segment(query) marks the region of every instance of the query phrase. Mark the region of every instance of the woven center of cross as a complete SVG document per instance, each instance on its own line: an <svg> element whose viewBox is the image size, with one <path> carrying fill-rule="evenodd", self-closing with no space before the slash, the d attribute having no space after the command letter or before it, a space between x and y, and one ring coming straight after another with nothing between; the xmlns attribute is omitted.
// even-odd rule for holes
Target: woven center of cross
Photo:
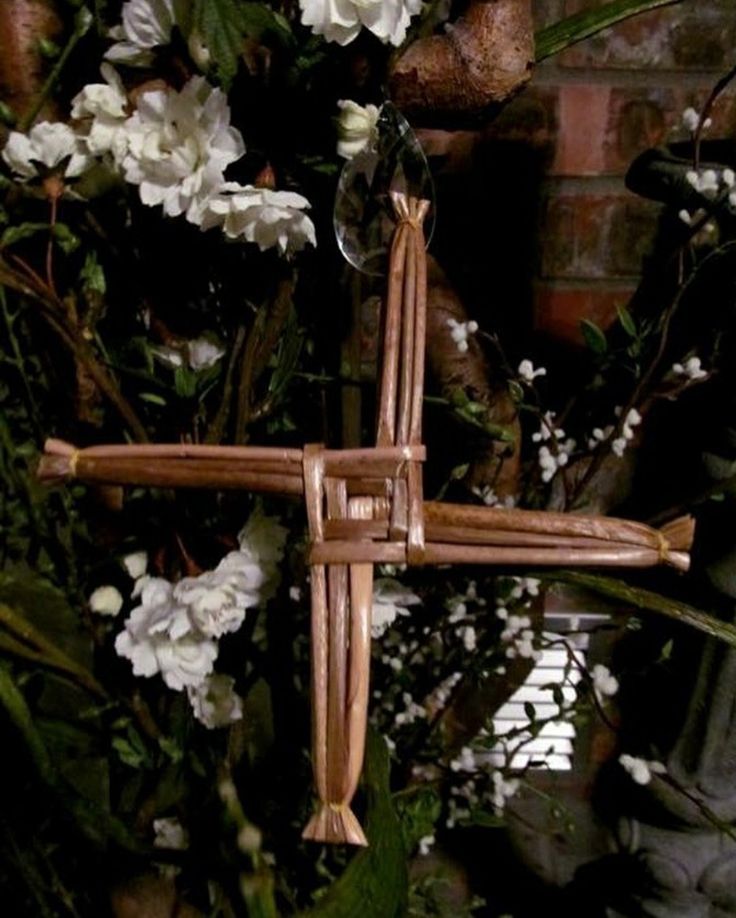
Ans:
<svg viewBox="0 0 736 918"><path fill-rule="evenodd" d="M664 563L685 571L693 535L693 520L684 517L658 531L640 523L609 518L423 501L422 466L426 453L421 438L426 326L426 253L422 227L429 203L397 194L392 196L396 222L389 259L388 289L385 302L376 445L372 448L335 450L309 444L302 450L251 446L143 445L98 446L79 450L58 440L48 441L39 474L48 481L75 478L92 483L247 490L304 496L308 520L312 628L312 760L319 805L302 835L314 841L368 844L350 805L358 785L363 761L368 710L373 570L376 563L616 566L643 567Z"/></svg>

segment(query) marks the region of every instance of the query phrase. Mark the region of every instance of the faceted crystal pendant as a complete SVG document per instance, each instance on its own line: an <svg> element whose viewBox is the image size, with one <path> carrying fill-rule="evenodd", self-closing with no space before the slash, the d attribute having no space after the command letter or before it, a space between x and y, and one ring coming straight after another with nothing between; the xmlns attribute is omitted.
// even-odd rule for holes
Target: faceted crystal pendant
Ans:
<svg viewBox="0 0 736 918"><path fill-rule="evenodd" d="M390 197L390 192L402 192L410 196L429 200L432 205L424 225L427 242L431 239L434 223L434 187L426 158L417 139L407 121L392 103L386 102L382 107L378 122L378 139L373 148L364 150L345 163L339 179L334 211L334 226L338 244L345 258L358 270L371 275L383 275L387 272L389 247L395 225Z"/></svg>

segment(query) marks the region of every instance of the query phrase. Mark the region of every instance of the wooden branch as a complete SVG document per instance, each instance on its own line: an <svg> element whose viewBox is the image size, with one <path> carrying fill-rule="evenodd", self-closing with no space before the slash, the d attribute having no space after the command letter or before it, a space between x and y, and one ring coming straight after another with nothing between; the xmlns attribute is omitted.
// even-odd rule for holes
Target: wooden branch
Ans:
<svg viewBox="0 0 736 918"><path fill-rule="evenodd" d="M409 46L396 63L390 78L391 99L411 119L446 123L463 117L483 115L492 105L505 102L525 85L531 75L534 58L534 40L530 0L471 0L466 12L453 23L447 25L444 34L421 38Z"/></svg>

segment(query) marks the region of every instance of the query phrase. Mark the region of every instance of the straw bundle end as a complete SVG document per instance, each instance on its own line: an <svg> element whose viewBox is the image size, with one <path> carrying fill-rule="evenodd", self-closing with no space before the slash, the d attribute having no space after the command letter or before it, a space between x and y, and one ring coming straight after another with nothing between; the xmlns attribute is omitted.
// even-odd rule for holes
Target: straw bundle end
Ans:
<svg viewBox="0 0 736 918"><path fill-rule="evenodd" d="M318 810L311 819L302 834L302 838L306 840L325 843L349 844L361 846L367 846L368 842L358 820L347 804L333 804L321 803Z"/></svg>

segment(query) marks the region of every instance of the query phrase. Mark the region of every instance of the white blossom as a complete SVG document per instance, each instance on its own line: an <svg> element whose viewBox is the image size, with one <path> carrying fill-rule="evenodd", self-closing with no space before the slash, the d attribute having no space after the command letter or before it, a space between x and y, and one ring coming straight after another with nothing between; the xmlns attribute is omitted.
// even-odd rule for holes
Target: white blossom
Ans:
<svg viewBox="0 0 736 918"><path fill-rule="evenodd" d="M614 431L613 425L608 425L604 428L598 427L594 428L591 435L588 439L588 447L591 451L596 448L610 437Z"/></svg>
<svg viewBox="0 0 736 918"><path fill-rule="evenodd" d="M606 698L615 695L618 691L619 687L619 683L616 678L605 665L599 663L594 665L591 674L594 692L600 703Z"/></svg>
<svg viewBox="0 0 736 918"><path fill-rule="evenodd" d="M696 356L692 356L685 361L684 364L680 363L673 364L672 371L675 375L683 376L690 380L697 380L707 377L708 374L702 367L700 358Z"/></svg>
<svg viewBox="0 0 736 918"><path fill-rule="evenodd" d="M732 168L727 168L723 170L721 177L723 182L726 187L731 188L736 184L736 173Z"/></svg>
<svg viewBox="0 0 736 918"><path fill-rule="evenodd" d="M209 675L199 686L187 688L187 693L195 718L209 729L227 726L243 718L243 700L234 690L234 679L230 676L219 674Z"/></svg>
<svg viewBox="0 0 736 918"><path fill-rule="evenodd" d="M222 357L225 353L225 349L221 346L206 337L200 337L187 342L187 350L188 362L191 369L195 371L199 371L208 369L215 365Z"/></svg>
<svg viewBox="0 0 736 918"><path fill-rule="evenodd" d="M20 181L27 181L44 175L47 171L56 170L64 164L64 177L73 178L80 176L93 162L84 150L77 134L66 123L43 121L33 126L27 134L14 131L10 133L2 154L3 159ZM39 172L39 166L46 167Z"/></svg>
<svg viewBox="0 0 736 918"><path fill-rule="evenodd" d="M641 415L635 408L631 408L627 413L621 425L621 431L620 435L612 440L611 444L611 448L615 455L622 457L629 443L635 436L634 428L640 425L642 421ZM615 414L620 417L623 409L620 406L615 409Z"/></svg>
<svg viewBox="0 0 736 918"><path fill-rule="evenodd" d="M462 640L464 648L469 654L476 650L477 643L477 637L475 628L471 625L466 625L459 629L459 634Z"/></svg>
<svg viewBox="0 0 736 918"><path fill-rule="evenodd" d="M538 578L528 577L513 577L514 585L510 594L511 598L516 600L523 599L527 597L538 597L540 590L541 582Z"/></svg>
<svg viewBox="0 0 736 918"><path fill-rule="evenodd" d="M192 622L204 635L217 639L226 633L237 631L243 623L247 608L257 606L259 599L258 588L264 579L260 567L251 564L242 552L232 552L212 571L205 572L195 577L184 578L175 585L173 591L173 600L186 607Z"/></svg>
<svg viewBox="0 0 736 918"><path fill-rule="evenodd" d="M94 156L100 156L110 152L116 164L121 164L127 150L128 136L125 124L127 117L127 96L117 73L110 64L102 64L101 72L105 82L85 85L72 101L71 117L77 122L78 132L86 149Z"/></svg>
<svg viewBox="0 0 736 918"><path fill-rule="evenodd" d="M276 246L282 254L290 254L304 248L306 244L316 245L314 225L304 211L310 207L308 200L297 193L250 186L241 186L236 183L225 183L205 204L201 217L201 229L206 230L219 225L228 238L236 239L241 238L258 245L261 251Z"/></svg>
<svg viewBox="0 0 736 918"><path fill-rule="evenodd" d="M97 614L112 617L116 616L120 611L123 605L123 597L117 588L111 585L99 586L89 597L89 607L91 611Z"/></svg>
<svg viewBox="0 0 736 918"><path fill-rule="evenodd" d="M176 603L173 593L173 585L162 578L144 577L140 593L140 605L133 609L115 643L116 653L132 661L134 675L148 677L160 672L168 687L177 690L200 684L212 670L217 654L217 644L195 630L186 606Z"/></svg>
<svg viewBox="0 0 736 918"><path fill-rule="evenodd" d="M129 554L123 557L122 564L128 574L132 579L137 580L141 578L146 572L148 564L148 554L144 551L137 551Z"/></svg>
<svg viewBox="0 0 736 918"><path fill-rule="evenodd" d="M154 847L161 849L176 850L187 850L189 843L188 834L176 817L164 817L153 820L154 840Z"/></svg>
<svg viewBox="0 0 736 918"><path fill-rule="evenodd" d="M453 318L447 318L446 323L450 330L451 338L456 344L458 350L462 353L467 352L469 345L468 340L470 336L478 331L478 322L471 320L464 322L459 322Z"/></svg>
<svg viewBox="0 0 736 918"><path fill-rule="evenodd" d="M645 785L650 782L653 774L662 774L666 773L666 768L662 763L632 756L627 754L622 754L619 758L619 762L635 782L641 785Z"/></svg>
<svg viewBox="0 0 736 918"><path fill-rule="evenodd" d="M341 45L346 45L355 39L363 25L381 40L396 46L400 45L405 37L410 18L421 11L421 0L300 0L301 20L304 25L310 26L315 33Z"/></svg>
<svg viewBox="0 0 736 918"><path fill-rule="evenodd" d="M692 107L687 107L682 114L682 122L684 126L689 132L694 134L697 130L700 118L700 114ZM704 120L703 129L708 129L712 124L712 119L708 117Z"/></svg>
<svg viewBox="0 0 736 918"><path fill-rule="evenodd" d="M547 368L541 367L535 370L533 363L528 359L523 359L519 364L517 371L520 378L525 382L529 384L532 384L535 378L547 375Z"/></svg>
<svg viewBox="0 0 736 918"><path fill-rule="evenodd" d="M198 634L192 632L177 640L163 641L156 649L156 655L161 674L167 686L173 690L180 691L190 686L197 686L211 673L218 653L217 645L214 641L204 640Z"/></svg>
<svg viewBox="0 0 736 918"><path fill-rule="evenodd" d="M418 851L421 857L428 855L436 840L434 834L428 834L419 839L418 846Z"/></svg>
<svg viewBox="0 0 736 918"><path fill-rule="evenodd" d="M346 159L350 159L362 151L373 148L378 138L378 121L380 113L380 108L371 104L362 106L351 100L341 100L337 103L340 111L337 120L337 133L338 137L337 150L338 155Z"/></svg>
<svg viewBox="0 0 736 918"><path fill-rule="evenodd" d="M553 438L557 440L563 440L566 436L565 431L560 427L556 426L555 418L556 414L551 411L545 412L540 421L540 427L538 431L533 434L531 438L533 442L545 442Z"/></svg>
<svg viewBox="0 0 736 918"><path fill-rule="evenodd" d="M507 509L513 509L516 504L516 499L514 495L508 495L501 497L497 494L491 485L486 484L482 486L473 486L471 490L486 506L493 507L501 507Z"/></svg>
<svg viewBox="0 0 736 918"><path fill-rule="evenodd" d="M557 449L555 453L546 445L541 446L538 453L538 463L542 471L540 476L544 482L550 482L559 469L567 465L569 461L570 455L576 446L576 441L569 437L566 441L557 443Z"/></svg>
<svg viewBox="0 0 736 918"><path fill-rule="evenodd" d="M698 192L711 200L717 196L719 189L719 177L717 172L713 169L706 169L701 171L689 170L686 174L686 181Z"/></svg>
<svg viewBox="0 0 736 918"><path fill-rule="evenodd" d="M169 43L174 23L173 0L130 0L122 5L122 24L111 32L112 37L121 39L107 50L105 57L109 60L135 66L150 66L153 60L152 48Z"/></svg>
<svg viewBox="0 0 736 918"><path fill-rule="evenodd" d="M427 712L426 708L416 703L409 692L403 692L402 697L405 707L404 711L397 713L394 719L395 724L398 726L408 725L413 723L418 719L427 718Z"/></svg>
<svg viewBox="0 0 736 918"><path fill-rule="evenodd" d="M450 761L450 769L454 772L474 772L478 770L478 763L476 759L476 754L470 746L463 746L456 757Z"/></svg>
<svg viewBox="0 0 736 918"><path fill-rule="evenodd" d="M497 812L502 811L505 807L507 800L514 796L518 791L520 783L518 779L506 779L500 771L494 771L492 775L492 786L493 784L492 799L493 805Z"/></svg>
<svg viewBox="0 0 736 918"><path fill-rule="evenodd" d="M224 169L243 155L245 148L240 133L230 125L230 112L225 93L212 87L201 77L194 77L188 81L180 92L171 89L149 91L141 95L136 112L125 122L128 139L128 149L122 163L126 181L139 186L140 201L149 206L161 205L168 216L186 215L190 222L201 223L209 198L224 185Z"/></svg>
<svg viewBox="0 0 736 918"><path fill-rule="evenodd" d="M259 509L252 513L244 527L238 535L240 550L250 564L255 565L260 569L263 579L259 587L260 603L264 603L275 595L280 581L280 572L279 567L284 555L285 546L289 530L281 524L277 518L268 516ZM241 568L243 561L238 561Z"/></svg>
<svg viewBox="0 0 736 918"><path fill-rule="evenodd" d="M381 637L388 627L396 620L397 616L406 616L410 614L407 607L421 603L421 599L409 589L393 578L379 578L374 581L371 626L373 638Z"/></svg>

